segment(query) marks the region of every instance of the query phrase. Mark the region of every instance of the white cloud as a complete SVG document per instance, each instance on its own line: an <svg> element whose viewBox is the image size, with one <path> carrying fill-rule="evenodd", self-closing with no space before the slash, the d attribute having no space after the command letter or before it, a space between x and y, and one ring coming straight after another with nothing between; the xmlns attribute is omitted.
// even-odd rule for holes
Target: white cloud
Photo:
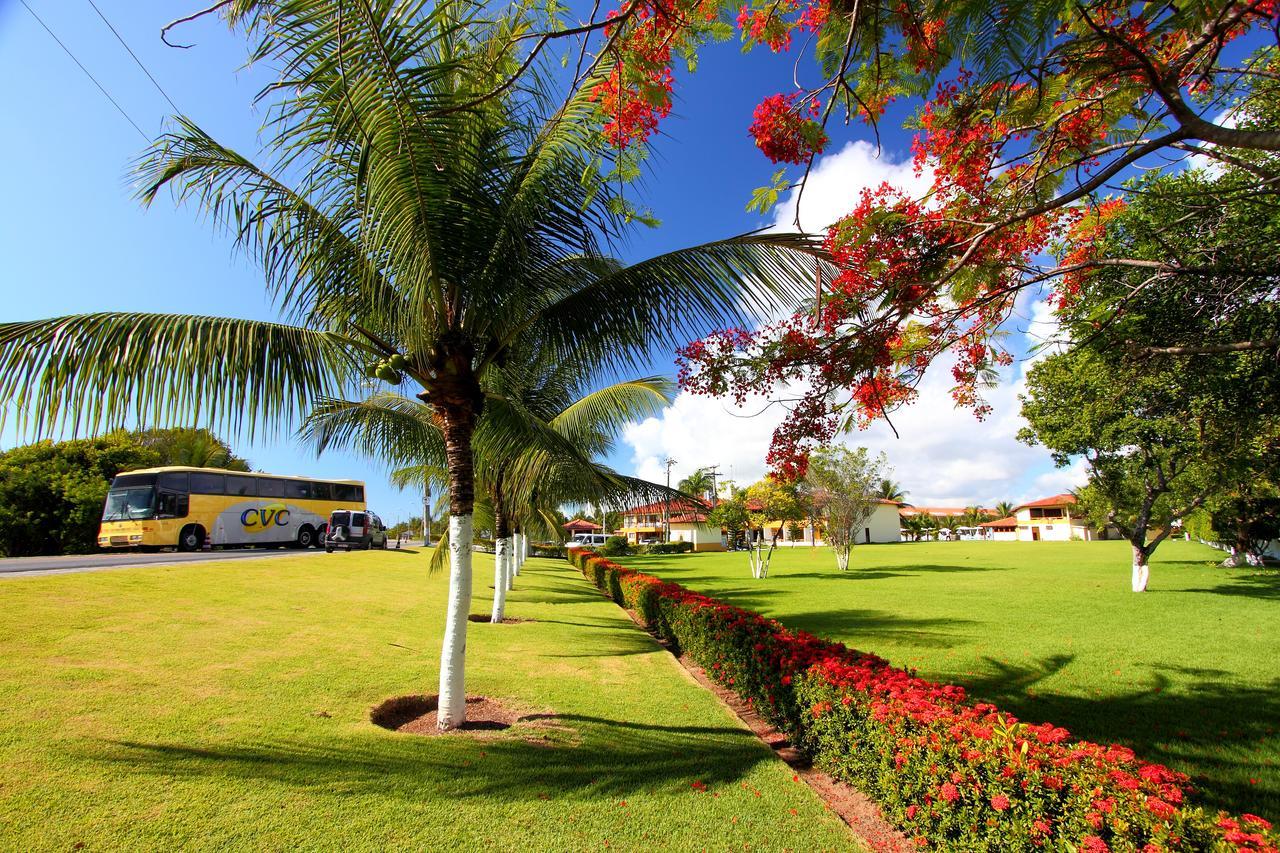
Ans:
<svg viewBox="0 0 1280 853"><path fill-rule="evenodd" d="M1203 169L1213 175L1219 175L1223 170L1222 161L1198 153L1187 158L1187 165L1192 168L1198 168ZM1228 108L1212 118L1212 123L1221 127L1232 128L1237 127L1240 117L1237 111ZM1202 143L1203 148L1213 148L1213 143Z"/></svg>
<svg viewBox="0 0 1280 853"><path fill-rule="evenodd" d="M800 205L802 229L813 234L822 231L853 209L863 188L874 188L885 182L899 188L912 197L921 197L928 189L932 179L929 174L917 176L910 157L898 162L888 151L883 150L878 154L875 146L863 140L848 142L840 151L820 157L814 164L802 193L796 187L775 209L774 230L794 231L797 200Z"/></svg>

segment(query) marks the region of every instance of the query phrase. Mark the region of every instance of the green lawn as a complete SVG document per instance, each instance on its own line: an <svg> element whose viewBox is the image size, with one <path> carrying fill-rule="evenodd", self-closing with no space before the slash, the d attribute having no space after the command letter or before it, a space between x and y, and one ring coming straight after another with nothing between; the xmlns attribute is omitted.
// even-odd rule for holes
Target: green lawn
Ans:
<svg viewBox="0 0 1280 853"><path fill-rule="evenodd" d="M370 707L392 695L435 691L446 578L426 574L426 555L388 551L0 580L0 849L238 848L579 850L620 849L847 849L854 844L843 824L716 700L564 562L531 560L510 600L509 613L535 622L469 626L469 691L505 698L533 712L559 714L559 729L514 728L498 735L425 738L385 731L367 721ZM478 555L475 611L488 610L490 559Z"/></svg>
<svg viewBox="0 0 1280 853"><path fill-rule="evenodd" d="M1120 542L1050 543L961 542L858 546L854 551L851 572L840 574L828 549L779 549L767 580L752 580L745 553L626 558L622 562L800 628L877 654L932 679L965 685L972 695L994 702L1028 722L1052 721L1087 739L1128 744L1149 760L1166 763L1193 776L1207 804L1280 818L1280 572L1223 569L1213 564L1222 554L1194 543L1168 542L1157 551L1147 594L1131 593L1128 545Z"/></svg>

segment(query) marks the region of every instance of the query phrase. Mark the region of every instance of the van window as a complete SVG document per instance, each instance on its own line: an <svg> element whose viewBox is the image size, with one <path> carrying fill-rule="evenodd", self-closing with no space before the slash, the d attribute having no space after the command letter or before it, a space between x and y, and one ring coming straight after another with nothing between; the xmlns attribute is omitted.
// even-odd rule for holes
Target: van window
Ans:
<svg viewBox="0 0 1280 853"><path fill-rule="evenodd" d="M368 516L364 513L357 512L352 514L351 519L351 525L357 527L363 527L367 525L368 521Z"/></svg>

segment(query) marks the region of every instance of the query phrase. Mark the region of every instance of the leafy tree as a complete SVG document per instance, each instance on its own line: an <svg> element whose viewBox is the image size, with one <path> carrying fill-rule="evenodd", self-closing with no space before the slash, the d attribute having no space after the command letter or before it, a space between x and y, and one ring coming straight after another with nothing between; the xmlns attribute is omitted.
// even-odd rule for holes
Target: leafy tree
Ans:
<svg viewBox="0 0 1280 853"><path fill-rule="evenodd" d="M1203 510L1193 514L1184 527L1194 535L1229 550L1230 554L1224 562L1225 566L1262 565L1270 543L1280 537L1280 445L1273 438L1260 448L1258 459L1244 469L1246 476L1220 490L1208 499Z"/></svg>
<svg viewBox="0 0 1280 853"><path fill-rule="evenodd" d="M1171 525L1212 498L1231 491L1231 484L1255 479L1263 452L1280 428L1280 381L1274 357L1264 348L1240 343L1280 336L1280 306L1274 298L1280 274L1272 247L1280 235L1280 202L1245 191L1256 178L1249 163L1216 171L1154 176L1138 182L1131 204L1114 216L1097 244L1106 264L1075 280L1059 302L1064 338L1077 342L1072 350L1037 365L1028 378L1031 396L1023 405L1034 434L1064 463L1070 456L1085 456L1091 467L1090 486L1082 492L1084 508L1096 524L1113 523L1133 545L1133 589L1145 589L1150 554L1169 533Z"/></svg>
<svg viewBox="0 0 1280 853"><path fill-rule="evenodd" d="M1204 503L1219 483L1214 469L1228 461L1237 444L1239 424L1217 399L1192 397L1180 377L1126 370L1086 347L1046 358L1030 371L1022 411L1029 424L1019 435L1024 441L1046 445L1059 465L1067 465L1073 457L1084 456L1090 467L1090 484L1079 493L1083 509L1094 526L1114 525L1129 540L1133 551L1133 591L1145 591L1150 556L1171 531L1173 523Z"/></svg>
<svg viewBox="0 0 1280 853"><path fill-rule="evenodd" d="M723 529L730 547L736 547L751 523L751 517L748 509L745 490L737 488L731 483L727 483L727 497L722 496L707 514L708 522Z"/></svg>
<svg viewBox="0 0 1280 853"><path fill-rule="evenodd" d="M832 547L839 571L848 571L850 552L860 531L879 505L881 487L887 480L881 479L886 464L884 456L870 457L866 448L851 449L843 446L833 446L816 452L810 459L806 479L812 492L822 503L826 524L826 541Z"/></svg>
<svg viewBox="0 0 1280 853"><path fill-rule="evenodd" d="M97 550L97 534L107 493L114 476L122 471L154 466L160 462L157 452L126 432L118 431L98 438L60 442L43 441L0 453L0 555L11 557L87 553Z"/></svg>
<svg viewBox="0 0 1280 853"><path fill-rule="evenodd" d="M917 542L937 535L938 523L932 515L924 512L917 512L903 519L901 523L914 537Z"/></svg>
<svg viewBox="0 0 1280 853"><path fill-rule="evenodd" d="M154 421L202 420L252 430L287 425L323 396L348 393L362 371L396 387L406 384L432 408L443 433L450 507L450 587L440 668L439 726L452 729L465 719L464 673L475 483L472 445L478 419L489 405L482 381L520 341L536 341L543 352L593 354L596 367L616 367L658 345L672 345L746 313L797 305L813 278L818 246L797 235L751 235L680 250L628 266L606 252L638 217L602 170L587 123L596 108L591 93L605 71L593 64L580 92L556 110L533 82L503 86L521 62L519 48L543 7L518 5L507 18L485 18L486 7L449 1L374 13L368 5L339 0L287 3L245 1L214 6L258 44L253 58L280 73L262 96L269 99L261 162L233 151L181 116L138 167L142 199L150 204L166 187L230 232L238 248L258 262L286 323L197 316L111 313L0 324L0 401L17 403L36 432L67 419L92 430L141 412Z"/></svg>
<svg viewBox="0 0 1280 853"><path fill-rule="evenodd" d="M767 477L747 487L744 494L745 504L748 514L749 556L753 577L760 579L767 577L772 556L785 527L789 522L798 521L805 517L805 508L794 483L788 483L772 477ZM778 524L765 550L765 526L776 522Z"/></svg>
<svg viewBox="0 0 1280 853"><path fill-rule="evenodd" d="M220 468L236 471L251 471L248 460L236 456L229 445L207 429L199 428L146 429L135 434L140 443L156 451L159 456L159 465L173 465Z"/></svg>
<svg viewBox="0 0 1280 853"><path fill-rule="evenodd" d="M1001 516L993 516L985 509L979 506L970 506L965 508L964 512L959 520L962 526L975 527L980 524Z"/></svg>
<svg viewBox="0 0 1280 853"><path fill-rule="evenodd" d="M1005 500L997 502L994 508L995 514L997 519L1001 519L1009 517L1013 515L1015 511L1015 506L1012 502Z"/></svg>

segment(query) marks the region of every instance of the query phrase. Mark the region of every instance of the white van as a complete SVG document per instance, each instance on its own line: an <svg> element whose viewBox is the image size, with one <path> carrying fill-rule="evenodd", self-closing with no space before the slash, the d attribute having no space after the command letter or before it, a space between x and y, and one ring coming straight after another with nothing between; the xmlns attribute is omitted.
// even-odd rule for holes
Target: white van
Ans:
<svg viewBox="0 0 1280 853"><path fill-rule="evenodd" d="M573 538L565 544L566 549L585 548L595 548L603 546L609 537L609 534L597 533L576 533Z"/></svg>

